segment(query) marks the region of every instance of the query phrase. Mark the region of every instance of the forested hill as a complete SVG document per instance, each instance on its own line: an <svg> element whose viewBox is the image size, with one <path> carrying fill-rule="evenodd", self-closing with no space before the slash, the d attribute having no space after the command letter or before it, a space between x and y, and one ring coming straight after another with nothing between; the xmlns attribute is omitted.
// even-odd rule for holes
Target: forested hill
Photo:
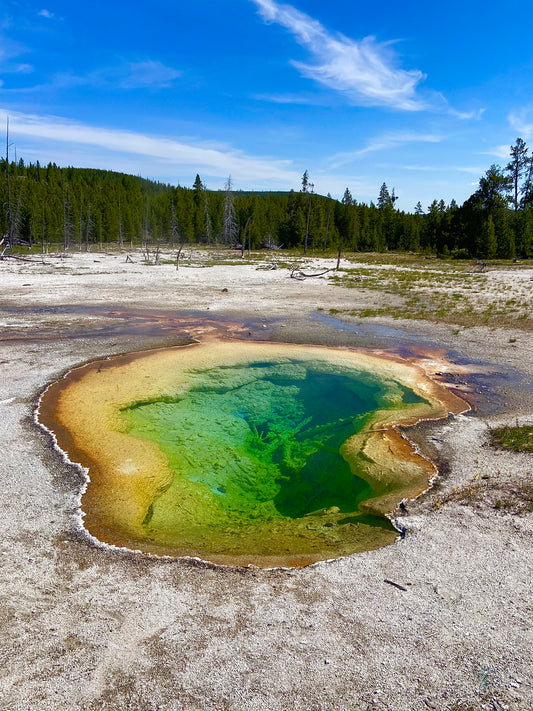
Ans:
<svg viewBox="0 0 533 711"><path fill-rule="evenodd" d="M461 206L434 201L425 211L419 202L412 214L396 210L394 193L383 184L375 204L358 203L347 188L341 201L311 193L306 172L299 190L288 192L234 192L229 181L225 191L208 191L198 175L192 188L176 187L112 171L46 166L10 162L8 171L5 159L0 161L0 230L4 246L47 244L86 248L93 244L118 243L122 245L161 242L177 245L185 242L216 243L231 246L244 243L254 249L276 245L284 248L341 249L345 251L376 251L395 250L418 251L459 257L506 258L533 256L533 215L532 162L526 150L525 159L512 173L512 161L505 171L493 165L480 180L478 190Z"/></svg>

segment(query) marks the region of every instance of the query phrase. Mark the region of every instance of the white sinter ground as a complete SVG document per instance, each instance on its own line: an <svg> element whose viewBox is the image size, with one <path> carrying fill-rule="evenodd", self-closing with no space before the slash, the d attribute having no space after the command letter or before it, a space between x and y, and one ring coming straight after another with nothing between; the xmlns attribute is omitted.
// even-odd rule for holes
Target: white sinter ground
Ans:
<svg viewBox="0 0 533 711"><path fill-rule="evenodd" d="M444 463L438 489L409 505L401 520L407 534L393 546L304 569L275 571L218 569L97 548L78 529L76 507L82 478L52 449L50 438L35 425L32 414L38 397L46 385L77 364L106 355L167 344L180 334L175 325L185 311L213 314L243 326L238 335L260 337L263 324L274 337L304 342L361 345L356 332L338 332L310 317L313 312L402 305L398 293L334 285L331 271L322 277L296 280L281 256L241 261L222 252L186 252L177 272L174 264L147 265L139 252L115 254L92 253L45 257L44 262L0 261L1 380L0 385L0 566L0 618L4 634L0 642L0 710L5 711L49 711L123 709L185 711L357 711L369 708L390 711L533 708L533 513L514 514L483 494L445 500L450 492L482 474L512 496L513 480L533 479L533 456L496 451L486 445L488 426L506 422L533 423L533 346L530 331L519 329L512 319L502 327L433 324L428 321L375 320L464 355L466 360L484 359L487 373L510 365L523 375L497 392L499 411L484 417L472 414L425 426L424 435ZM532 268L483 273L469 298L481 306L501 297L532 303ZM140 311L146 319L155 311L167 311L177 320L165 330L128 332L115 329ZM319 259L298 262L306 274L335 266L335 260ZM109 313L129 309L122 319ZM278 269L266 269L278 258ZM384 582L396 581L405 591Z"/></svg>

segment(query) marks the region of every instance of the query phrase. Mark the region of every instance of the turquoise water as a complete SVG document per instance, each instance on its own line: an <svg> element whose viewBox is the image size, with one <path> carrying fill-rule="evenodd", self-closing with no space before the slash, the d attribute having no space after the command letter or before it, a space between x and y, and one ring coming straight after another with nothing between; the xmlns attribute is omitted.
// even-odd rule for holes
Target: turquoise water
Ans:
<svg viewBox="0 0 533 711"><path fill-rule="evenodd" d="M262 522L300 518L325 508L347 514L342 520L348 523L356 518L360 502L375 495L371 487L352 470L339 451L344 441L362 429L377 409L399 409L423 401L417 394L394 381L382 379L366 371L335 366L325 361L283 360L189 372L190 389L183 395L165 397L153 402L140 402L122 411L130 434L155 441L166 455L173 473L173 479L169 486L158 494L147 513L145 524L155 536L158 531L166 535L183 529L181 478L196 484L198 493L195 520L214 527L231 525L233 530ZM377 523L365 517L366 524Z"/></svg>

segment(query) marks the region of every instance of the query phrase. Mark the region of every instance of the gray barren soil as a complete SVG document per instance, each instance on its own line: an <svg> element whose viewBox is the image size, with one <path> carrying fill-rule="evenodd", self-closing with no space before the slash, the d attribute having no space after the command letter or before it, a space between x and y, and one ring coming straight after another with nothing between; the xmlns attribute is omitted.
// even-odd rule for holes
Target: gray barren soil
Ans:
<svg viewBox="0 0 533 711"><path fill-rule="evenodd" d="M518 483L533 479L531 455L496 451L487 445L488 427L501 423L533 423L533 348L529 332L514 327L464 326L380 317L360 326L348 317L340 324L317 315L384 303L391 308L398 297L333 283L327 276L299 281L286 269L257 269L257 264L219 264L201 267L203 256L189 255L177 273L174 265L146 266L138 253L126 264L124 255L84 254L32 264L8 260L0 262L1 360L0 405L1 457L0 709L7 711L122 709L180 711L303 711L532 709L533 705L533 513L514 504ZM83 532L77 508L82 476L53 449L51 438L34 423L34 408L43 389L75 365L107 355L179 343L189 332L198 335L208 315L219 332L239 337L351 345L449 352L476 374L455 377L474 383L475 412L419 427L411 436L442 463L435 490L408 504L400 519L406 535L390 547L301 569L272 570L214 568L189 561L158 559L141 554L98 547ZM488 277L475 298L487 301L505 284L523 299L531 299L533 270ZM304 270L335 265L320 259Z"/></svg>

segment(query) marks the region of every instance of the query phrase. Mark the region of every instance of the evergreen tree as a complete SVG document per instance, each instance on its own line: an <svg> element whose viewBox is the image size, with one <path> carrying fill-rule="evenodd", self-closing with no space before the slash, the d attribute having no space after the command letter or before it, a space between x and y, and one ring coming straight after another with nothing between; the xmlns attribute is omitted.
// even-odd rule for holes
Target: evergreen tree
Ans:
<svg viewBox="0 0 533 711"><path fill-rule="evenodd" d="M390 193L387 187L386 183L383 183L380 189L378 200L378 208L383 211L391 208L394 204Z"/></svg>
<svg viewBox="0 0 533 711"><path fill-rule="evenodd" d="M497 243L494 222L492 217L490 214L487 219L483 224L479 242L478 252L478 256L483 259L492 259L496 257L497 251Z"/></svg>
<svg viewBox="0 0 533 711"><path fill-rule="evenodd" d="M342 204L346 207L352 205L353 200L352 195L348 187L346 187L342 200Z"/></svg>
<svg viewBox="0 0 533 711"><path fill-rule="evenodd" d="M515 212L519 210L519 195L521 191L521 187L520 182L528 166L529 161L528 156L528 149L523 139L517 138L515 144L510 148L511 152L511 160L505 169L509 173L510 181L510 186L512 190L512 201Z"/></svg>
<svg viewBox="0 0 533 711"><path fill-rule="evenodd" d="M501 210L498 214L495 224L497 239L497 256L504 259L513 259L516 255L515 236L510 224L509 217L506 210Z"/></svg>
<svg viewBox="0 0 533 711"><path fill-rule="evenodd" d="M520 253L526 258L533 258L533 210L529 209L529 210L524 211L523 220L523 224L521 232L521 236Z"/></svg>
<svg viewBox="0 0 533 711"><path fill-rule="evenodd" d="M494 214L497 210L507 207L509 201L508 194L511 184L511 178L504 175L500 167L493 164L479 182L479 187L477 193L481 201L483 208Z"/></svg>
<svg viewBox="0 0 533 711"><path fill-rule="evenodd" d="M521 207L525 210L533 208L533 154L528 161L525 180L521 190Z"/></svg>

